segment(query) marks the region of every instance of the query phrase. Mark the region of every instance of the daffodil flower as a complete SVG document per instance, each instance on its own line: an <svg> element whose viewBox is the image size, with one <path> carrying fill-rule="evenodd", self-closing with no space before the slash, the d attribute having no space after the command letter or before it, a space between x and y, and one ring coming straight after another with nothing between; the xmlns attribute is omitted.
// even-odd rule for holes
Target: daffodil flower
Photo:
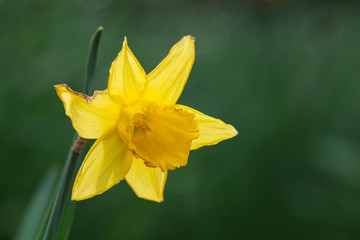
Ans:
<svg viewBox="0 0 360 240"><path fill-rule="evenodd" d="M122 49L115 60L111 65L107 89L103 91L96 91L92 97L73 91L65 83L55 86L58 95L63 102L66 113L71 119L73 126L81 138L90 139L97 139L87 154L77 175L72 192L72 200L80 200L87 199L104 192L122 180L126 180L138 197L159 202L163 201L163 193L168 171L187 164L190 149L195 149L207 145L212 145L236 135L237 131L230 125L185 106L176 104L190 73L195 58L194 37L186 36L173 46L168 55L151 73L147 75L129 48L125 37Z"/></svg>

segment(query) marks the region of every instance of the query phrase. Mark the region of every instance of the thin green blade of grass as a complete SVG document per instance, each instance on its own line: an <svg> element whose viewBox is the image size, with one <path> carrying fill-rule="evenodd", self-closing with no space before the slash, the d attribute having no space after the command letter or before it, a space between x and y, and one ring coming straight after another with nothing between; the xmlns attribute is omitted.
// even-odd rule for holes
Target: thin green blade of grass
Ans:
<svg viewBox="0 0 360 240"><path fill-rule="evenodd" d="M41 226L44 216L45 216L53 195L53 190L56 185L56 181L59 173L55 168L50 168L41 181L24 213L16 234L13 240L20 240L35 239L38 232L38 230Z"/></svg>

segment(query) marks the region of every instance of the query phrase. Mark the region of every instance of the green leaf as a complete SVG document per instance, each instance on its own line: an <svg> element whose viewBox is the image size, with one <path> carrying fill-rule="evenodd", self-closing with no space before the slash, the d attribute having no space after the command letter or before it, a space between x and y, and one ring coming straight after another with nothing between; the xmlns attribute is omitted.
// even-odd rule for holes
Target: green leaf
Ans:
<svg viewBox="0 0 360 240"><path fill-rule="evenodd" d="M22 240L35 239L44 217L51 202L51 200L56 183L58 172L55 168L50 168L46 174L43 178L31 199L29 205L28 205L18 228L16 236L15 235L14 240Z"/></svg>
<svg viewBox="0 0 360 240"><path fill-rule="evenodd" d="M103 27L101 26L100 26L93 35L91 39L88 52L88 56L85 71L84 92L87 96L91 94L92 85L94 77L95 69L96 62L99 45L100 40L102 31L103 31Z"/></svg>

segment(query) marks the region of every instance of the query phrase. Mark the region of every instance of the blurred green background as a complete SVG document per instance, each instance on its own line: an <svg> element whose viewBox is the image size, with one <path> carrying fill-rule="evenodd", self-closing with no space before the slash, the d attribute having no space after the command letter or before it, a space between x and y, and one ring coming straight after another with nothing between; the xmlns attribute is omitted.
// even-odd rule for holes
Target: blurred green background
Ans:
<svg viewBox="0 0 360 240"><path fill-rule="evenodd" d="M239 132L238 136L214 146L191 152L188 166L170 172L165 190L165 201L160 204L138 199L126 183L122 182L103 194L78 204L70 239L351 239L360 239L360 3L356 1L252 1L248 0L240 1L166 1L64 0L60 1L30 0L11 1L0 0L0 19L2 23L0 42L0 127L1 131L0 206L0 239L11 239L34 192L49 168L62 168L72 141L73 129L53 88L53 84L66 83L75 90L81 91L88 45L91 35L99 25L104 26L97 66L94 89L106 89L109 67L121 48L123 37L127 36L130 47L146 71L150 72L182 36L190 34L196 38L196 60L190 77L179 102L232 124Z"/></svg>

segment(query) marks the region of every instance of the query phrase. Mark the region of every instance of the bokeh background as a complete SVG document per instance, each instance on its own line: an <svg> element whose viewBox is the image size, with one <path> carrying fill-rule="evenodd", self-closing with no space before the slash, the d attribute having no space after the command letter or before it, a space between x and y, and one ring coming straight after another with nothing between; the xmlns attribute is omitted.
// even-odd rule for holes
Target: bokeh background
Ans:
<svg viewBox="0 0 360 240"><path fill-rule="evenodd" d="M221 119L235 126L239 133L236 138L191 152L188 165L170 173L165 190L165 201L160 204L138 199L126 183L122 182L100 196L78 203L70 239L339 239L360 239L360 5L358 1L335 0L283 1L225 1L190 1L143 0L129 1L101 0L22 0L18 1L0 0L1 31L0 36L0 159L0 239L11 239L16 233L22 217L37 188L49 169L61 169L72 141L73 129L53 88L53 84L66 83L76 90L81 92L89 39L98 25L104 27L97 64L94 89L106 89L109 68L121 47L123 37L127 36L130 47L148 73L155 67L182 36L190 34L196 38L196 60L190 77L179 102Z"/></svg>

